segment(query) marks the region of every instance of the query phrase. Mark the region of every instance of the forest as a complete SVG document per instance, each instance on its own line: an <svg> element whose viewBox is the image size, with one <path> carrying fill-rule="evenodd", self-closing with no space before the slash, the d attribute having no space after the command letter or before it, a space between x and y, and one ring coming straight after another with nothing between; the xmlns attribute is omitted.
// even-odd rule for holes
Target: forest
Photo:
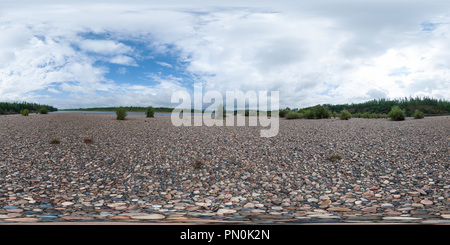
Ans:
<svg viewBox="0 0 450 245"><path fill-rule="evenodd" d="M40 109L44 108L51 112L53 111L57 111L58 109L52 106L26 102L0 102L0 114L16 114L20 113L20 111L24 109L28 109L30 113L35 113L39 111Z"/></svg>
<svg viewBox="0 0 450 245"><path fill-rule="evenodd" d="M416 109L422 112L428 116L437 115L450 114L450 102L440 99L436 99L427 97L419 98L421 97L412 98L414 97L406 98L394 99L393 100L387 99L376 99L361 103L343 104L332 105L330 104L323 104L332 112L341 112L342 110L346 110L352 114L372 113L379 114L387 114L395 106L397 106L404 110L407 116L412 116ZM307 108L303 108L304 110L308 110L314 107L309 107Z"/></svg>

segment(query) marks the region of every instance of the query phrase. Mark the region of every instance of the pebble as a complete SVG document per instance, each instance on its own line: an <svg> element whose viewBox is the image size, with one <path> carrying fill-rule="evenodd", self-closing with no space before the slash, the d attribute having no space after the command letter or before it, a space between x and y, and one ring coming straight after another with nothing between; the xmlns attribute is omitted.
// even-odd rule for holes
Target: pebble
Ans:
<svg viewBox="0 0 450 245"><path fill-rule="evenodd" d="M165 218L165 216L160 214L146 214L144 215L137 215L129 216L133 219L146 220L160 220Z"/></svg>
<svg viewBox="0 0 450 245"><path fill-rule="evenodd" d="M219 209L217 212L217 214L230 214L235 213L238 211L231 209Z"/></svg>
<svg viewBox="0 0 450 245"><path fill-rule="evenodd" d="M110 114L52 113L47 115L33 115L31 120L13 115L0 118L0 124L9 130L0 131L0 137L5 146L0 155L0 169L9 175L0 175L0 222L33 222L105 220L131 222L150 220L183 221L193 218L207 220L258 220L269 223L271 219L296 220L309 220L367 222L378 221L415 222L446 221L450 220L448 205L450 201L448 179L449 118L436 117L419 120L406 120L394 125L392 121L379 119L323 120L280 120L279 136L271 138L259 138L260 127L173 127L169 117L160 116L150 119L137 115L129 115L125 121L118 121ZM49 135L60 138L60 145L49 145ZM333 163L327 159L332 155L340 155L342 159ZM86 136L94 140L88 145L82 141ZM202 163L199 169L193 167L195 159ZM403 132L420 132L420 136Z"/></svg>

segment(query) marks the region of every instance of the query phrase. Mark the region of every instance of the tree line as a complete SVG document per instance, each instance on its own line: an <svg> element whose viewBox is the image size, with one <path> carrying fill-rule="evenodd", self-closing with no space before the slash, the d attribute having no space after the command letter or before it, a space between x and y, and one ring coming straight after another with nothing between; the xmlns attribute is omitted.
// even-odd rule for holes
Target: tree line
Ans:
<svg viewBox="0 0 450 245"><path fill-rule="evenodd" d="M450 114L450 102L445 100L426 97L421 98L421 97L410 98L404 97L406 98L394 99L376 99L361 103L344 104L340 104L336 105L327 104L321 105L328 108L332 112L341 112L342 110L346 110L352 114L388 114L394 106L398 106L400 109L404 110L407 116L413 116L417 109L427 115L433 115ZM315 107L309 107L301 109L307 111Z"/></svg>
<svg viewBox="0 0 450 245"><path fill-rule="evenodd" d="M58 109L52 106L34 103L24 102L0 102L0 114L17 114L24 110L28 110L29 112L33 113L37 112L42 109L45 109L50 112L54 111L58 111Z"/></svg>
<svg viewBox="0 0 450 245"><path fill-rule="evenodd" d="M115 111L120 108L122 108L129 112L146 112L148 108L149 107L131 106L123 106L119 107L98 107L86 108L68 109L64 109L60 111ZM154 112L172 112L173 110L173 108L163 107L155 107L157 108L153 108Z"/></svg>

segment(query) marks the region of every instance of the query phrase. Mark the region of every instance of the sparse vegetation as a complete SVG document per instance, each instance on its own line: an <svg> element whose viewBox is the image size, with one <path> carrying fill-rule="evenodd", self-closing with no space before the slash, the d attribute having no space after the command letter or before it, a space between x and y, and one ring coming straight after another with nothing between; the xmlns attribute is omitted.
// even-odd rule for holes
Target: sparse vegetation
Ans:
<svg viewBox="0 0 450 245"><path fill-rule="evenodd" d="M90 137L85 137L83 140L83 142L87 144L91 144L94 143L93 139Z"/></svg>
<svg viewBox="0 0 450 245"><path fill-rule="evenodd" d="M155 111L153 107L152 106L148 106L150 107L147 107L146 112L146 117L152 118L154 117L154 113Z"/></svg>
<svg viewBox="0 0 450 245"><path fill-rule="evenodd" d="M416 110L413 115L414 118L416 119L420 119L424 118L424 113L421 111L417 109Z"/></svg>
<svg viewBox="0 0 450 245"><path fill-rule="evenodd" d="M398 106L394 106L388 114L388 117L395 121L398 121L405 120L406 115L404 110L400 109Z"/></svg>
<svg viewBox="0 0 450 245"><path fill-rule="evenodd" d="M196 170L198 170L202 168L203 164L200 160L196 159L197 160L194 160L193 168Z"/></svg>
<svg viewBox="0 0 450 245"><path fill-rule="evenodd" d="M38 114L48 114L48 112L49 112L47 108L40 108L38 112L40 113Z"/></svg>
<svg viewBox="0 0 450 245"><path fill-rule="evenodd" d="M314 114L314 117L318 119L329 118L331 118L331 113L328 108L327 106L323 105L316 105L311 109Z"/></svg>
<svg viewBox="0 0 450 245"><path fill-rule="evenodd" d="M301 119L305 116L303 114L296 112L288 112L285 116L286 119Z"/></svg>
<svg viewBox="0 0 450 245"><path fill-rule="evenodd" d="M118 107L120 108L117 108L115 112L116 112L117 120L125 120L125 118L127 115L126 109L122 107Z"/></svg>
<svg viewBox="0 0 450 245"><path fill-rule="evenodd" d="M340 119L343 120L347 120L351 118L353 116L346 110L342 110L339 115Z"/></svg>
<svg viewBox="0 0 450 245"><path fill-rule="evenodd" d="M328 160L332 162L335 162L340 160L343 158L339 155L333 155L329 157Z"/></svg>
<svg viewBox="0 0 450 245"><path fill-rule="evenodd" d="M20 114L24 116L28 116L29 114L29 110L27 109L22 109L21 111L20 109Z"/></svg>
<svg viewBox="0 0 450 245"><path fill-rule="evenodd" d="M59 139L55 138L54 137L51 141L50 139L50 144L60 144L61 141Z"/></svg>

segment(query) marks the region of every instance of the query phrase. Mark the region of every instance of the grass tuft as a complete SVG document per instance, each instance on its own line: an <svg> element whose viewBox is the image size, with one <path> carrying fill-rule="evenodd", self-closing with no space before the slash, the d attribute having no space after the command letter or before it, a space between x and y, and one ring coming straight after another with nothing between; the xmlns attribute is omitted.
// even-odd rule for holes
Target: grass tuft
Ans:
<svg viewBox="0 0 450 245"><path fill-rule="evenodd" d="M60 144L61 141L59 139L55 138L54 137L51 141L50 139L50 144Z"/></svg>
<svg viewBox="0 0 450 245"><path fill-rule="evenodd" d="M328 158L328 160L332 161L330 162L335 162L340 160L343 158L339 155L333 155Z"/></svg>

